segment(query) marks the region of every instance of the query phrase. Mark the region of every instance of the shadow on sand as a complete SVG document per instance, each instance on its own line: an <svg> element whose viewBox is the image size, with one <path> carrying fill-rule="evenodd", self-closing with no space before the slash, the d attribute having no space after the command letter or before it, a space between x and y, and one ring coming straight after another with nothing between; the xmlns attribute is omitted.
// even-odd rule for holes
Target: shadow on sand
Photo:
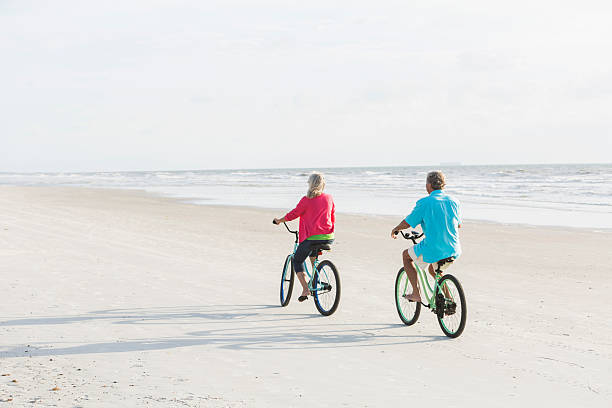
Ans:
<svg viewBox="0 0 612 408"><path fill-rule="evenodd" d="M346 347L369 347L432 342L446 340L447 336L429 336L409 334L403 324L390 324L374 323L368 324L336 323L316 314L290 314L278 306L264 305L208 305L208 306L143 309L114 309L94 311L85 315L50 317L37 317L0 322L0 327L14 326L61 325L105 320L110 324L133 325L174 325L182 327L187 324L204 329L185 333L181 336L110 341L62 347L46 346L54 341L43 343L0 348L0 357L46 356L147 351L199 346L215 347L238 350L245 349L271 350L296 349L320 349Z"/></svg>

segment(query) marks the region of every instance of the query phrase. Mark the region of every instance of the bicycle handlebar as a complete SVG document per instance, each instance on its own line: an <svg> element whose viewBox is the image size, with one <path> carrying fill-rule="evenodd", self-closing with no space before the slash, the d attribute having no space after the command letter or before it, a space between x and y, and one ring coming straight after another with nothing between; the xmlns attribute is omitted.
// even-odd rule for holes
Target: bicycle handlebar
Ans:
<svg viewBox="0 0 612 408"><path fill-rule="evenodd" d="M396 236L399 232L403 237L403 238L408 240L412 240L415 245L416 245L418 239L420 239L424 234L417 231L412 231L408 234L407 234L402 231L396 231L395 234Z"/></svg>
<svg viewBox="0 0 612 408"><path fill-rule="evenodd" d="M298 234L298 231L294 231L290 230L286 223L284 221L283 223L284 225L288 231L289 232L291 233Z"/></svg>
<svg viewBox="0 0 612 408"><path fill-rule="evenodd" d="M284 225L288 231L289 232L294 234L298 234L298 231L294 231L290 230L286 223L287 222L283 222ZM278 225L278 223L276 223L273 219L272 222L274 225Z"/></svg>

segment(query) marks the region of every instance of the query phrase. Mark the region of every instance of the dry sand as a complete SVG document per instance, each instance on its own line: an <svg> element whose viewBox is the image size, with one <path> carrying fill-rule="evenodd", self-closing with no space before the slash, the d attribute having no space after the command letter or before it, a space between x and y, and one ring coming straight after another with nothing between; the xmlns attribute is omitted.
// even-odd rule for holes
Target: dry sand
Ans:
<svg viewBox="0 0 612 408"><path fill-rule="evenodd" d="M384 406L437 403L452 407L471 406L595 406L612 406L612 232L466 222L462 231L464 255L448 272L460 278L467 295L469 315L466 330L458 340L444 337L433 314L423 311L416 326L401 325L394 306L393 285L406 241L389 239L389 230L402 218L338 214L335 249L327 255L340 269L343 291L340 307L332 317L320 317L311 301L278 307L281 262L292 247L292 236L270 221L284 211L191 205L138 192L72 188L0 187L0 275L1 279L0 352L0 406L122 407L197 407Z"/></svg>

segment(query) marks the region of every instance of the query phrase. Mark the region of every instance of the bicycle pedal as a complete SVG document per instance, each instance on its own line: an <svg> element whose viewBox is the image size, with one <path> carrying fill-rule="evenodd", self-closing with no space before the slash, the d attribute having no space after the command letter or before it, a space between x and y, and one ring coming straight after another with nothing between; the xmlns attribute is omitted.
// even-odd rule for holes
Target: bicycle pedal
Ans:
<svg viewBox="0 0 612 408"><path fill-rule="evenodd" d="M452 302L445 307L445 315L452 315L456 313L456 303L454 302Z"/></svg>

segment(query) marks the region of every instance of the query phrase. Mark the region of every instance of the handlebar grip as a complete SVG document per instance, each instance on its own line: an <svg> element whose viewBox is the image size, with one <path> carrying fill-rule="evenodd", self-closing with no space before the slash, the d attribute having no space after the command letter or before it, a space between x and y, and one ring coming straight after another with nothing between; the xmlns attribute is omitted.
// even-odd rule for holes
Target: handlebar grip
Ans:
<svg viewBox="0 0 612 408"><path fill-rule="evenodd" d="M400 232L396 230L395 232L394 230L394 235L398 235L399 233Z"/></svg>
<svg viewBox="0 0 612 408"><path fill-rule="evenodd" d="M275 225L279 225L274 221L276 220L272 220L272 223Z"/></svg>

